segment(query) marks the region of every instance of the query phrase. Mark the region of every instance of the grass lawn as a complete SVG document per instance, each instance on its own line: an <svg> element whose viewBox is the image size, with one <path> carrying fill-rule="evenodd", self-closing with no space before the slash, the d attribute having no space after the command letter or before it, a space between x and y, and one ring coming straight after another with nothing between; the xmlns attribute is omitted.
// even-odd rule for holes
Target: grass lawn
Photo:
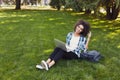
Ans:
<svg viewBox="0 0 120 80"><path fill-rule="evenodd" d="M10 10L0 10L0 80L119 80L120 78L120 46L120 18L119 18L115 21L100 20L91 16L85 15L81 13L69 12L60 11L38 10L24 10L20 11ZM35 65L39 63L43 59L47 59L48 57L55 47L53 39L56 38L61 39L59 40L65 41L65 38L68 32L72 31L75 23L78 19L83 19L89 22L90 22L92 29L91 28L92 34L92 36L91 41L89 45L89 50L97 50L103 55L104 55L105 59L100 61L99 63L93 63L83 60L72 60L68 61L62 60L60 61L48 71L43 70L39 70L35 68Z"/></svg>

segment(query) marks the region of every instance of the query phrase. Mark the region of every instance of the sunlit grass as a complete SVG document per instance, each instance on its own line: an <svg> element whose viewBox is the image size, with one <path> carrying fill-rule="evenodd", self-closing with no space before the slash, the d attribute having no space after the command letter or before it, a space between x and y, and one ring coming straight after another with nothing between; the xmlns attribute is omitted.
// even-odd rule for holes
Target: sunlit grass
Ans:
<svg viewBox="0 0 120 80"><path fill-rule="evenodd" d="M118 19L114 21L102 20L95 18L91 16L87 16L82 13L69 12L59 11L54 11L26 10L17 11L13 10L2 10L0 13L0 65L0 80L118 80L120 79L119 75L120 67L119 69L120 63L120 37L119 39L120 31L120 20L118 17ZM98 63L93 63L83 60L73 60L69 61L63 60L60 61L48 71L42 70L36 70L35 65L40 63L42 59L47 59L50 54L53 50L55 46L54 43L54 38L57 38L63 41L65 41L66 36L68 32L73 31L73 27L75 23L78 19L83 19L89 22L90 22L91 26L92 35L90 44L89 45L89 50L98 50L105 58L104 60L100 60L100 62Z"/></svg>

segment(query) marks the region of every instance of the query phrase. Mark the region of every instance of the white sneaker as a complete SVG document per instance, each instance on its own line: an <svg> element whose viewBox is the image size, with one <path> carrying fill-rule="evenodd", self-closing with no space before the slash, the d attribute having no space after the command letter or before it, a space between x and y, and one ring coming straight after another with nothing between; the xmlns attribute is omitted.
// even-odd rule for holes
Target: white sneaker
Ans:
<svg viewBox="0 0 120 80"><path fill-rule="evenodd" d="M41 64L45 66L45 70L49 71L47 70L49 70L47 63L43 60L42 59Z"/></svg>
<svg viewBox="0 0 120 80"><path fill-rule="evenodd" d="M44 69L44 67L40 65L36 65L36 68L40 69Z"/></svg>

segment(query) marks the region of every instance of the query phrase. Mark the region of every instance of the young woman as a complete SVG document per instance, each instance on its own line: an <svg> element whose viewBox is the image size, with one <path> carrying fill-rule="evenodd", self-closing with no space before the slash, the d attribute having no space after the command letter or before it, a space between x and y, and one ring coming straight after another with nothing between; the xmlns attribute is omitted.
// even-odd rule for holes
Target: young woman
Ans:
<svg viewBox="0 0 120 80"><path fill-rule="evenodd" d="M88 44L91 36L90 27L89 23L83 20L79 20L75 25L74 27L74 31L69 33L68 34L66 38L66 45L67 51L65 51L60 48L56 47L47 60L47 61L42 60L40 65L36 65L36 68L41 69L49 70L55 63L61 59L70 59L68 60L74 59L78 59L80 58L80 54L85 51L88 47ZM87 36L87 40L86 38Z"/></svg>

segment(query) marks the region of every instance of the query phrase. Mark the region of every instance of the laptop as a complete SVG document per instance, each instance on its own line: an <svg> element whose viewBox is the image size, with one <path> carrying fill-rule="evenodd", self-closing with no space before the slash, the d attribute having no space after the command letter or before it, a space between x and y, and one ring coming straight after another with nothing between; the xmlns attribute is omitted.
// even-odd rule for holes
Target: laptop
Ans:
<svg viewBox="0 0 120 80"><path fill-rule="evenodd" d="M63 49L65 51L67 51L66 47L65 42L61 41L57 39L54 39L56 47Z"/></svg>

